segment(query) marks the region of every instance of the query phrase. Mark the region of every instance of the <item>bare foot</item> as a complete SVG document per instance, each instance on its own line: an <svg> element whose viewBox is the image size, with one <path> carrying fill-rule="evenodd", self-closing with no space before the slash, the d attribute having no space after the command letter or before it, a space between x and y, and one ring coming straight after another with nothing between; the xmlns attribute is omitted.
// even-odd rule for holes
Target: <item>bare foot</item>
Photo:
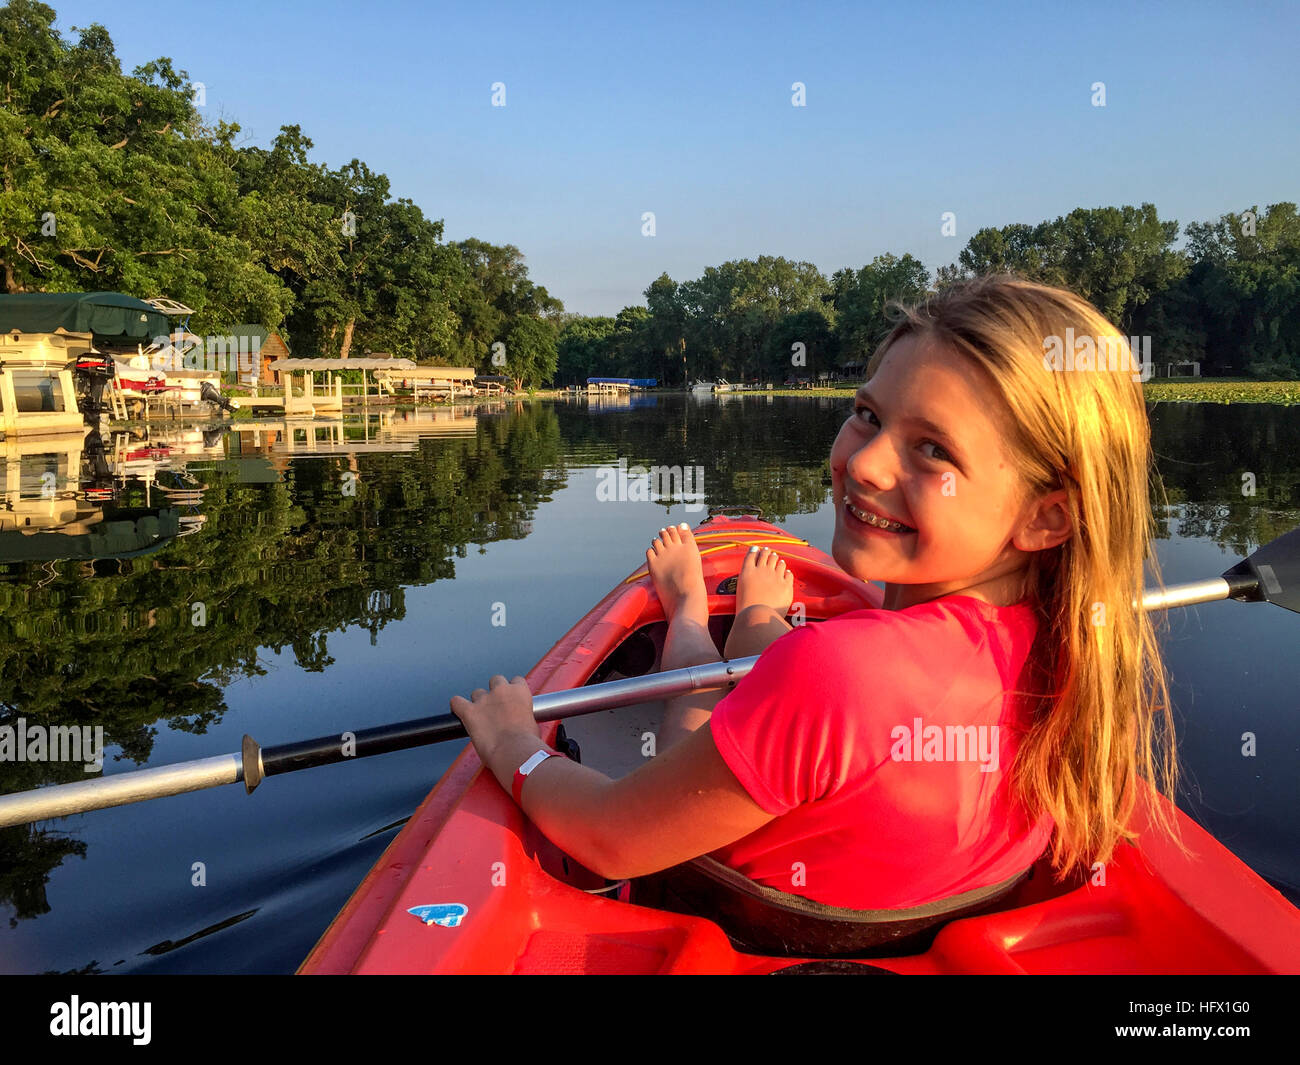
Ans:
<svg viewBox="0 0 1300 1065"><path fill-rule="evenodd" d="M667 620L671 623L677 616L708 626L708 603L699 550L689 526L683 524L662 529L646 555L648 568Z"/></svg>
<svg viewBox="0 0 1300 1065"><path fill-rule="evenodd" d="M736 610L737 616L750 606L766 606L783 618L788 612L793 602L793 577L786 565L770 548L764 546L746 553L738 577L736 597Z"/></svg>
<svg viewBox="0 0 1300 1065"><path fill-rule="evenodd" d="M690 527L684 524L662 529L646 556L649 570L668 622L659 668L664 671L720 661L720 655L709 631L708 601L699 550ZM713 707L723 693L696 691L667 699L658 735L661 752L708 721Z"/></svg>

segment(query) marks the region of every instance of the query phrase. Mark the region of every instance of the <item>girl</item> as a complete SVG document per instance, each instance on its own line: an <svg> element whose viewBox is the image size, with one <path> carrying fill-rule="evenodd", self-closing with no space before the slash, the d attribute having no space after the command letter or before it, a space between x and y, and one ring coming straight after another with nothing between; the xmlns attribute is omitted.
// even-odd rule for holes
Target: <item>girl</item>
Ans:
<svg viewBox="0 0 1300 1065"><path fill-rule="evenodd" d="M508 791L520 766L533 761L519 796L524 812L552 841L587 867L612 879L639 877L707 853L761 884L836 907L901 910L998 883L1031 866L1048 844L1059 875L1105 861L1124 838L1142 779L1171 796L1176 768L1171 744L1157 754L1156 732L1173 735L1164 675L1150 622L1138 607L1153 531L1148 501L1149 429L1131 358L1057 371L1043 353L1067 336L1128 345L1090 304L1066 291L997 275L950 287L905 315L878 350L830 453L835 520L832 556L851 575L885 584L884 605L791 630L784 618L792 597L792 578L771 551L752 551L742 566L728 656L763 655L733 692L683 695L668 705L658 756L617 782L564 758L537 758L541 745L524 679L491 678L489 691L451 699L485 765ZM685 525L660 531L646 557L669 623L664 670L720 659L707 631L706 593L694 537ZM948 742L929 743L935 725Z"/></svg>

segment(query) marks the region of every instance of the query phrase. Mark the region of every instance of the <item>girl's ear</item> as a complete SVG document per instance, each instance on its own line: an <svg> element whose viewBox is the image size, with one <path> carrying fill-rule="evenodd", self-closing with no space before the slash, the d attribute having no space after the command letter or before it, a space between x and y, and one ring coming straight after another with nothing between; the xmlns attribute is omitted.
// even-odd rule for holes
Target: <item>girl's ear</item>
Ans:
<svg viewBox="0 0 1300 1065"><path fill-rule="evenodd" d="M1026 519L1012 539L1013 546L1022 551L1029 552L1046 550L1058 546L1070 538L1074 531L1073 524L1067 505L1068 496L1065 489L1058 489L1038 498L1029 508Z"/></svg>

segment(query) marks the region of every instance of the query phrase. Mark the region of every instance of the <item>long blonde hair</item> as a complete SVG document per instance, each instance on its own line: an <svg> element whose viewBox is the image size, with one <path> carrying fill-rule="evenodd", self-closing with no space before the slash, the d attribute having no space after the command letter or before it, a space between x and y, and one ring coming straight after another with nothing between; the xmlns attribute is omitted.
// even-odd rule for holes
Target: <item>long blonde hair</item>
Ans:
<svg viewBox="0 0 1300 1065"><path fill-rule="evenodd" d="M991 275L947 287L915 307L898 307L902 317L872 358L871 372L894 343L908 334L935 340L985 369L1006 405L1014 437L1007 442L1027 492L1035 496L1064 487L1074 531L1060 547L1033 553L1026 577L1026 593L1039 615L1039 630L1027 671L1036 706L1032 727L1022 740L1009 776L1014 795L1033 813L1048 812L1056 822L1050 854L1061 877L1077 867L1107 862L1120 841L1137 837L1129 825L1143 780L1172 801L1178 773L1171 708L1164 668L1152 623L1141 607L1146 562L1157 585L1161 579L1153 545L1155 527L1147 489L1153 472L1149 425L1135 361L1127 341L1093 306L1071 292L1005 275ZM1045 353L1060 352L1067 335L1096 338L1101 366L1077 368L1057 372L1046 364ZM1164 803L1151 803L1155 823L1177 841L1176 825Z"/></svg>

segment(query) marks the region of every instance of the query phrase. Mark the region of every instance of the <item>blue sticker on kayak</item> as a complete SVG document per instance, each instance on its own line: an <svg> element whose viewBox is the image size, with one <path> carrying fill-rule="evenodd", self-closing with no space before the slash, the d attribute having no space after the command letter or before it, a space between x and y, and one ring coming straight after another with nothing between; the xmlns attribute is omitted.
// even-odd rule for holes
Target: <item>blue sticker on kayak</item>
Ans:
<svg viewBox="0 0 1300 1065"><path fill-rule="evenodd" d="M427 925L437 925L450 928L458 927L468 911L464 904L456 903L452 904L435 904L423 905L411 908L407 912L418 918Z"/></svg>

